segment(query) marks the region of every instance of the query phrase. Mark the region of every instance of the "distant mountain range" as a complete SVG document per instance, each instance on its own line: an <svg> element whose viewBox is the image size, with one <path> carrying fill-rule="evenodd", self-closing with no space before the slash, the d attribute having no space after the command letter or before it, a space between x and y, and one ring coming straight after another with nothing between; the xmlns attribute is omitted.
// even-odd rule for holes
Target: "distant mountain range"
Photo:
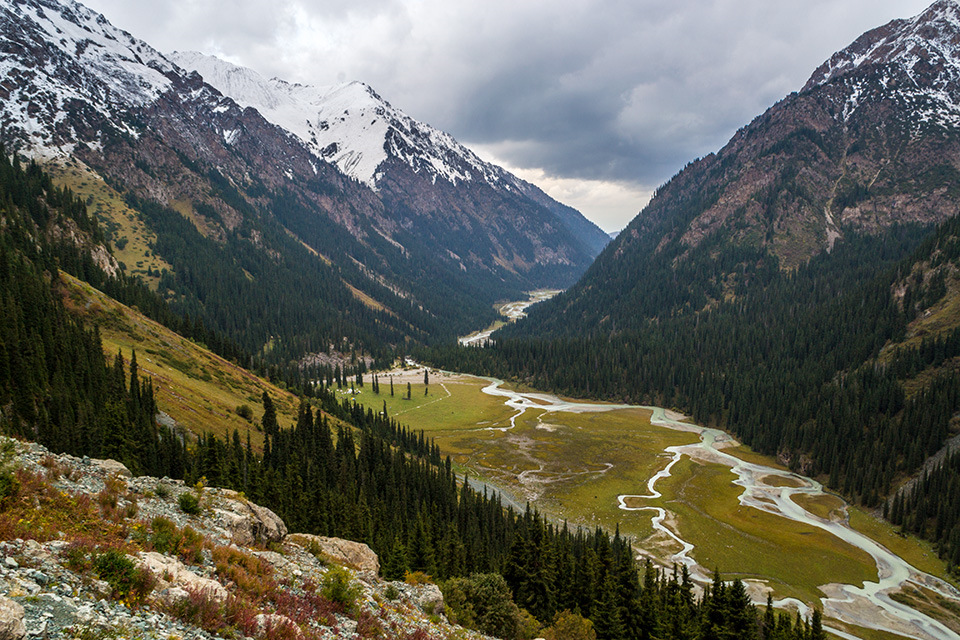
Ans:
<svg viewBox="0 0 960 640"><path fill-rule="evenodd" d="M336 341L373 347L453 337L493 317L492 303L528 289L572 284L608 240L605 234L576 211L553 200L537 188L482 160L448 135L416 121L384 102L371 88L357 83L322 89L263 79L252 71L196 54L164 55L72 0L0 0L0 130L6 147L64 168L67 183L82 193L92 178L100 177L139 219L133 224L145 238L144 259L164 261L163 289L173 304L258 349L286 340L288 357L299 349L323 351ZM328 329L308 340L281 321L263 323L244 315L263 312L243 305L256 285L281 286L285 278L291 295L260 301L278 315L303 314L292 293L313 291L313 322ZM130 221L103 207L115 243L124 244ZM199 236L186 242L181 224L185 219ZM229 322L216 309L234 302ZM243 335L247 326L259 325L256 337Z"/></svg>

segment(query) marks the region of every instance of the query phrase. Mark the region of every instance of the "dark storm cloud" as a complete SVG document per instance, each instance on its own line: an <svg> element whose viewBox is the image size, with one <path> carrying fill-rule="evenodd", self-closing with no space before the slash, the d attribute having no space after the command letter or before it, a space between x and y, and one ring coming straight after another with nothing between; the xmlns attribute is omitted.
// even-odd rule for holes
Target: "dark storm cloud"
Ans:
<svg viewBox="0 0 960 640"><path fill-rule="evenodd" d="M372 85L382 96L411 115L439 127L514 168L534 170L551 179L597 181L621 185L632 191L652 189L694 158L720 148L733 132L788 93L799 88L817 65L865 31L895 18L916 15L927 5L927 0L616 0L594 1L488 0L481 3L444 0L153 0L148 7L129 0L88 0L115 23L163 50L201 50L285 79L317 85L358 79ZM643 203L630 207L631 216Z"/></svg>

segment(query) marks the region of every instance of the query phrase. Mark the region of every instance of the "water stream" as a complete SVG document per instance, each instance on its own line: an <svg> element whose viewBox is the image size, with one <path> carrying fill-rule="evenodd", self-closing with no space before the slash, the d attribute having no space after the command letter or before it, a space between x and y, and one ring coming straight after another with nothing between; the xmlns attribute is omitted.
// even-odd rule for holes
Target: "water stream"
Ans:
<svg viewBox="0 0 960 640"><path fill-rule="evenodd" d="M926 588L946 598L960 602L960 592L945 581L920 571L873 540L849 527L847 523L823 519L803 509L792 497L797 495L818 496L825 495L821 484L812 479L768 466L745 462L723 451L723 445L731 443L730 436L719 430L700 427L671 417L663 408L567 401L544 393L521 393L502 388L503 381L487 378L490 383L482 390L485 394L504 398L506 405L515 411L506 427L488 427L506 432L514 428L518 418L530 409L552 412L586 413L638 407L652 411L651 423L666 428L700 433L700 443L665 448L672 457L669 463L648 480L645 494L622 494L618 498L620 508L629 511L652 511L652 526L676 542L682 549L664 560L668 563L681 563L687 566L692 576L702 581L709 581L711 575L692 558L695 545L664 524L668 514L665 508L630 504L634 502L660 497L656 487L658 481L671 475L672 467L685 455L700 461L728 466L738 478L733 483L743 488L739 504L822 529L870 555L876 563L878 575L877 582L867 582L861 587L845 584L822 585L821 589L826 595L820 601L825 616L853 625L895 633L922 640L956 640L958 635L938 621L891 598L890 593L909 583ZM794 599L775 601L777 607L794 606L805 616L810 612L806 604ZM798 486L777 486L766 482L773 478L787 479ZM830 627L830 632L845 638L857 637Z"/></svg>

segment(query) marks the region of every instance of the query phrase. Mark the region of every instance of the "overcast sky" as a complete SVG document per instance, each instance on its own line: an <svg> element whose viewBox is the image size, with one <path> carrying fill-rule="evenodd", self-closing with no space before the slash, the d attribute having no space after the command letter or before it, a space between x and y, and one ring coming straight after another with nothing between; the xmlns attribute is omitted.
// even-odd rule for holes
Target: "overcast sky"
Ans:
<svg viewBox="0 0 960 640"><path fill-rule="evenodd" d="M254 69L264 75L320 86L354 79L369 83L385 99L415 118L445 130L483 156L502 165L579 210L609 232L622 228L646 203L651 192L691 160L720 148L737 129L802 84L820 63L870 28L921 12L933 0L483 0L153 0L81 0L116 24L162 51L199 50Z"/></svg>

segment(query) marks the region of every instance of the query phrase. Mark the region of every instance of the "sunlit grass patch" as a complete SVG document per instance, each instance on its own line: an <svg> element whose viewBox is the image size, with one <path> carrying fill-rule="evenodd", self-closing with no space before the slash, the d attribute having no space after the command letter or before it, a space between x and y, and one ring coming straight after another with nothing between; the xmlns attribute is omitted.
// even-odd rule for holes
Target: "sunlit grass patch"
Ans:
<svg viewBox="0 0 960 640"><path fill-rule="evenodd" d="M231 437L234 430L239 431L244 441L249 431L252 445L258 451L262 448L263 434L257 429L256 421L262 413L260 399L264 390L269 393L275 404L281 426L285 427L295 423L298 404L296 397L140 314L135 310L120 304L84 283L66 274L61 276L68 284L67 303L77 313L99 324L105 352L110 359L120 350L128 363L134 349L141 374L149 376L153 384L159 409L170 416L185 428L195 433L213 433L222 439ZM236 410L243 405L251 407L254 420L244 419Z"/></svg>

